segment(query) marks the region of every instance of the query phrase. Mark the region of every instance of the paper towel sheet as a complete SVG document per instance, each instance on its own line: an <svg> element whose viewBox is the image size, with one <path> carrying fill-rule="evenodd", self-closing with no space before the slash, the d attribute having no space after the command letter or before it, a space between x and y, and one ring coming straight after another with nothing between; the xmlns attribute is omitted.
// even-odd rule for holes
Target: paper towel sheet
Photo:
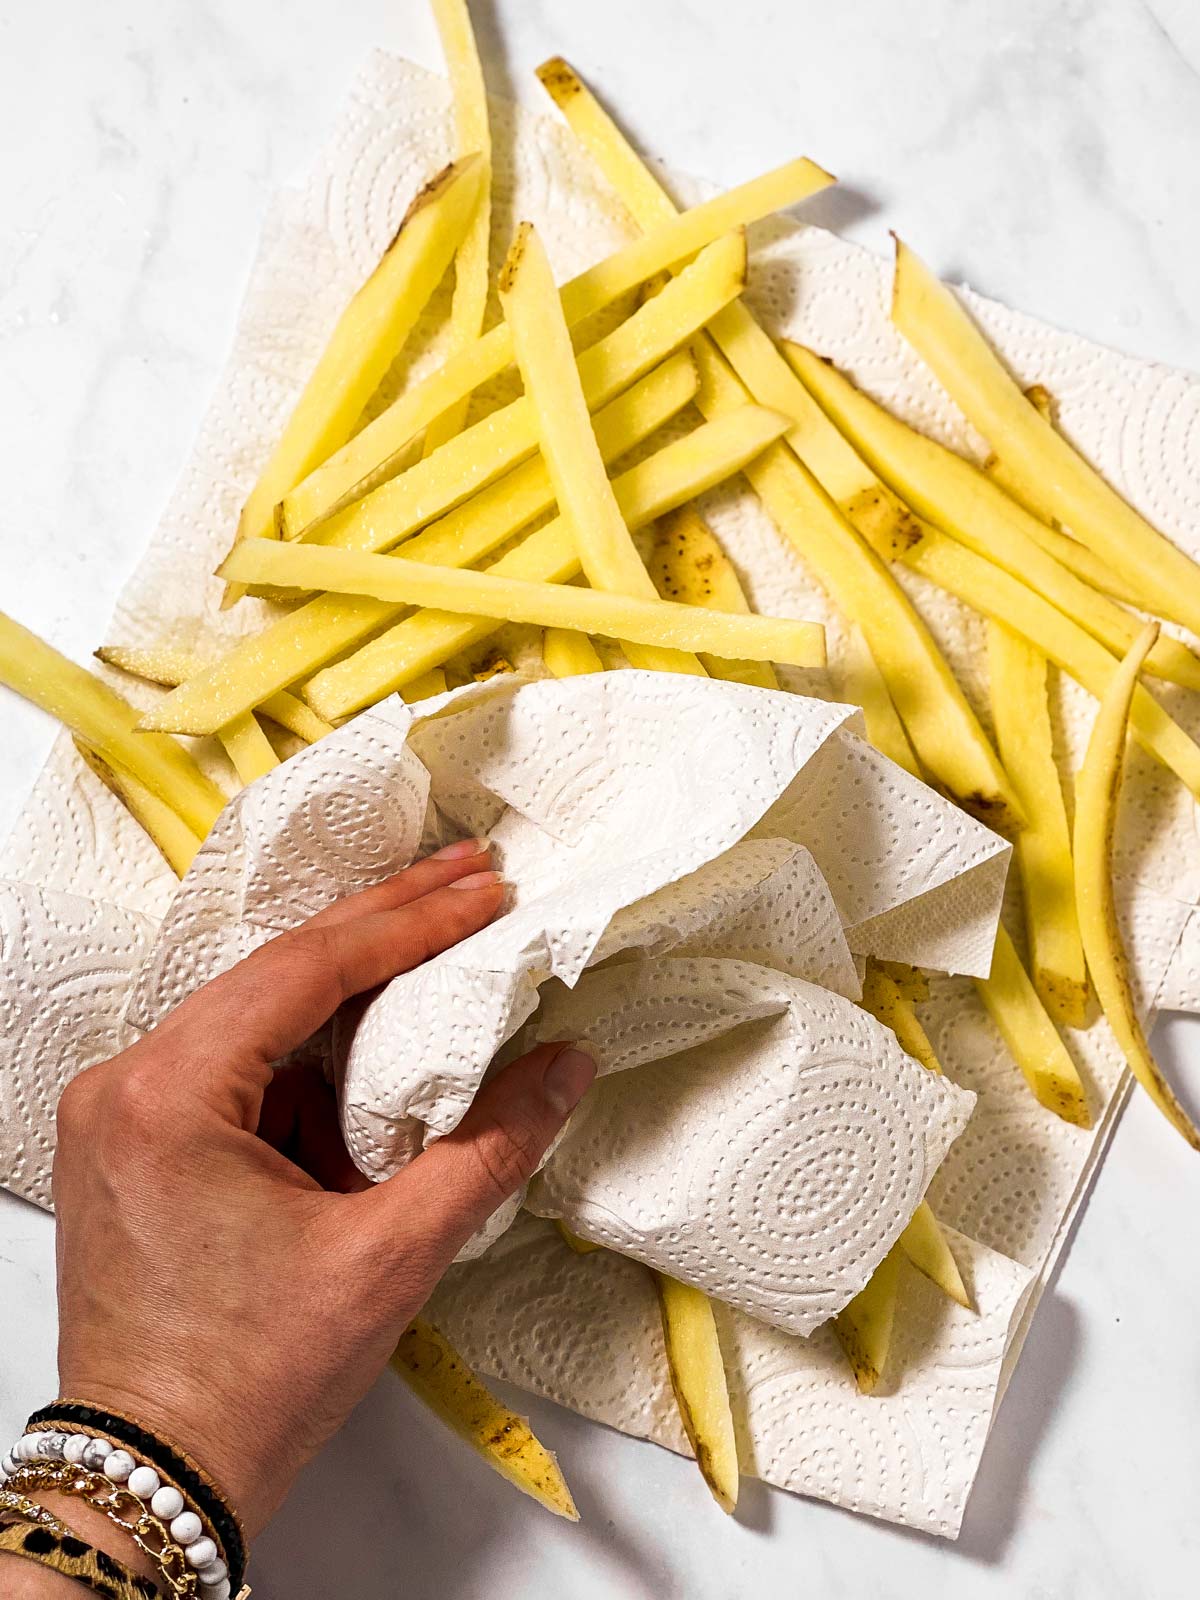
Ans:
<svg viewBox="0 0 1200 1600"><path fill-rule="evenodd" d="M228 366L185 471L144 561L120 600L107 642L201 645L254 628L268 609L253 601L219 614L219 585L207 576L226 548L245 495L347 297L367 275L417 189L452 153L449 89L442 78L380 53L369 61L311 178L272 207ZM949 1076L980 1094L968 1133L944 1160L932 1195L943 1219L1035 1274L1034 1294L1052 1264L1102 1149L1123 1082L1118 1055L1100 1024L1073 1038L1098 1120L1094 1134L1067 1127L1037 1108L967 982L942 980L922 1013ZM1194 554L1199 554L1200 380L1114 353L972 295L971 306L1022 383L1044 382L1054 394L1060 425L1136 505ZM978 1364L970 1414L935 1399L948 1382L937 1359L906 1361L894 1402L928 1414L954 1470L938 1471L939 1445L907 1452L879 1483L877 1431L892 1424L831 1367L818 1416L808 1404L805 1359L823 1335L794 1345L797 1359L772 1384L781 1415L792 1384L796 1439L813 1441L809 1468L790 1481L813 1493L949 1534L956 1529L981 1451L999 1368L989 1360ZM978 447L932 379L889 326L885 263L822 231L779 221L753 228L750 297L768 325L834 356L872 392L947 444ZM1200 1009L1200 860L1190 799L1137 751L1132 753L1117 844L1119 910L1132 942L1140 991L1152 1005ZM4 877L160 918L176 887L152 845L60 739L0 859ZM629 219L555 116L538 117L492 101L495 152L494 261L501 259L518 216L535 221L561 277L582 269L633 233ZM836 663L841 623L747 492L731 486L706 497L704 508L761 609L825 618ZM467 1346L485 1370L503 1347L509 1376L544 1389L532 1341L554 1335L584 1351L590 1331L561 1301L549 1322L522 1320L532 1281L519 1273L488 1338ZM900 574L984 716L982 626L965 610L911 576ZM32 1177L52 1133L39 1110L30 1125L5 1124L0 1160L4 1182L45 1202L44 1181ZM438 360L446 292L439 294L388 384L394 391ZM1060 682L1057 712L1064 766L1079 765L1093 708L1083 692ZM636 1320L623 1322L624 1301L609 1308L609 1361L636 1345ZM650 1357L624 1366L634 1408L662 1378ZM563 1378L555 1397L593 1413L589 1385ZM1196 733L1196 702L1166 689L1172 711ZM1029 1298L1003 1364L1010 1371L1035 1298ZM58 1074L54 1037L33 1063L46 1076ZM910 1275L896 1339L906 1339L907 1305L924 1287ZM788 684L823 693L820 675L786 675ZM113 681L134 700L153 696L114 674ZM494 1266L490 1259L455 1271L463 1281ZM675 192L689 200L702 186L678 178ZM531 1351L523 1367L515 1343L526 1330ZM510 379L489 387L485 403L512 389ZM198 750L207 766L222 759L207 741ZM662 1437L629 1416L617 1425ZM838 1444L822 1457L816 1442L830 1435Z"/></svg>

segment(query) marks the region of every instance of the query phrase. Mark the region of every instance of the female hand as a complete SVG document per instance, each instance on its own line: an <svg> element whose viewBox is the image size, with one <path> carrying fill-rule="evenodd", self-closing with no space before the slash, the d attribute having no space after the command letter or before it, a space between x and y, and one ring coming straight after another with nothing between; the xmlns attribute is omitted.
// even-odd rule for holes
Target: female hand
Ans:
<svg viewBox="0 0 1200 1600"><path fill-rule="evenodd" d="M566 1046L546 1045L495 1075L457 1128L387 1182L369 1187L354 1168L338 1135L334 1097L315 1068L271 1065L310 1037L340 1006L478 931L498 913L504 892L479 841L451 847L279 937L193 996L128 1052L78 1075L61 1098L54 1189L58 1231L60 1393L136 1417L192 1454L223 1487L252 1535L265 1524L301 1467L337 1428L376 1378L402 1333L460 1247L532 1172L595 1073L590 1055ZM69 1521L80 1502L60 1502Z"/></svg>

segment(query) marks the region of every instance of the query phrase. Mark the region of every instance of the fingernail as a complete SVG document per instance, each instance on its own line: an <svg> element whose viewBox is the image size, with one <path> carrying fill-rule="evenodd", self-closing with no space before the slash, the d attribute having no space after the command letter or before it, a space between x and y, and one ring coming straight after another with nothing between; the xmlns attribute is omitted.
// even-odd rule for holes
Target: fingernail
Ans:
<svg viewBox="0 0 1200 1600"><path fill-rule="evenodd" d="M463 859L486 852L490 848L488 840L480 838L471 838L455 842L437 851L429 858L435 860L452 860Z"/></svg>
<svg viewBox="0 0 1200 1600"><path fill-rule="evenodd" d="M478 890L500 884L504 881L499 871L489 870L471 874L454 881L448 888L459 890Z"/></svg>
<svg viewBox="0 0 1200 1600"><path fill-rule="evenodd" d="M545 1099L558 1114L564 1117L574 1109L595 1078L597 1069L597 1058L593 1047L585 1041L579 1041L574 1044L562 1047L545 1069L543 1080L543 1091Z"/></svg>

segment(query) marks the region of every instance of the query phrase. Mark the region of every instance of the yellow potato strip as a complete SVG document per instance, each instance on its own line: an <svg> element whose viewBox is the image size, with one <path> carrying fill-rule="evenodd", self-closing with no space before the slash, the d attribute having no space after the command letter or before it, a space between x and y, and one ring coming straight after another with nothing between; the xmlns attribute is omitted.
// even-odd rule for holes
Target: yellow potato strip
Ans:
<svg viewBox="0 0 1200 1600"><path fill-rule="evenodd" d="M704 1480L721 1509L731 1514L736 1508L739 1486L739 1468L734 1424L726 1376L712 1303L701 1290L654 1270L653 1275L658 1294L667 1363L680 1418Z"/></svg>
<svg viewBox="0 0 1200 1600"><path fill-rule="evenodd" d="M189 651L166 645L155 645L148 647L102 647L95 652L97 658L135 676L173 688L206 669L205 659ZM281 691L266 698L257 709L262 714L311 745L333 730L331 725L320 718L296 696Z"/></svg>
<svg viewBox="0 0 1200 1600"><path fill-rule="evenodd" d="M674 217L572 279L560 289L563 314L569 326L574 326L670 266L683 262L724 235L811 196L833 182L832 177L802 157ZM451 358L367 425L320 470L320 482L313 486L314 497L327 508L359 496L400 469L389 465L434 418L507 367L513 359L511 331L504 322Z"/></svg>
<svg viewBox="0 0 1200 1600"><path fill-rule="evenodd" d="M499 293L512 332L515 354L528 399L533 409L541 452L554 486L558 506L578 542L582 569L594 590L652 599L656 592L623 519L592 432L587 404L572 356L571 338L562 316L548 259L532 224L521 223L500 278ZM622 639L625 654L635 668L706 675L695 655L662 652L653 640Z"/></svg>
<svg viewBox="0 0 1200 1600"><path fill-rule="evenodd" d="M538 423L531 400L524 396L480 421L431 455L331 517L305 497L304 486L281 507L282 529L286 537L374 552L386 550L426 522L464 501L538 448ZM738 290L745 277L745 237L735 233L709 247L670 286L680 292L654 298L579 357L578 376L589 410L595 410L650 371L693 335ZM568 342L565 359L574 370L575 358Z"/></svg>
<svg viewBox="0 0 1200 1600"><path fill-rule="evenodd" d="M130 773L103 760L76 736L73 741L82 760L109 790L120 800L158 848L178 878L183 878L200 847L202 841L182 820L174 810Z"/></svg>
<svg viewBox="0 0 1200 1600"><path fill-rule="evenodd" d="M988 622L988 659L992 716L1001 757L1021 799L1028 820L1015 845L1023 893L1027 938L1035 987L1053 1017L1068 1026L1082 1026L1086 1020L1087 974L1076 909L1070 830L1063 791L1055 759L1047 689L1046 657L1001 623Z"/></svg>
<svg viewBox="0 0 1200 1600"><path fill-rule="evenodd" d="M860 628L851 623L847 632L847 644L841 661L838 691L839 698L862 708L869 741L877 749L915 776L921 777L920 766L883 678Z"/></svg>
<svg viewBox="0 0 1200 1600"><path fill-rule="evenodd" d="M1152 610L1200 633L1200 567L1154 528L1120 497L1027 399L956 296L938 280L909 248L898 240L891 312L895 325L925 361L970 422L987 441L1019 494L1044 507L1060 526L1110 564L1135 593L1145 594Z"/></svg>
<svg viewBox="0 0 1200 1600"><path fill-rule="evenodd" d="M486 89L466 0L432 0L432 7L448 69L453 94L456 139L459 155L477 151L491 168L491 144ZM460 349L480 336L488 297L491 207L489 183L482 186L476 210L454 260L455 280L451 311L451 349ZM426 430L425 453L430 454L462 429L469 400L466 396L433 421Z"/></svg>
<svg viewBox="0 0 1200 1600"><path fill-rule="evenodd" d="M658 600L612 594L560 584L509 578L494 573L433 566L395 556L380 556L314 546L245 540L228 555L220 574L237 581L369 596L377 599L463 613L500 621L562 627L664 649L699 650L815 668L824 665L824 631L821 624L794 619L712 612Z"/></svg>
<svg viewBox="0 0 1200 1600"><path fill-rule="evenodd" d="M402 608L356 597L319 596L234 648L226 657L181 685L149 714L147 725L187 732L210 732L230 718L263 703L281 687L307 677L393 620ZM466 565L481 560L553 504L553 490L541 459L533 459L476 496L469 505L427 528L404 546L407 559ZM680 353L606 408L595 419L597 438L607 459L616 459L653 432L687 403L696 390L696 370L690 356Z"/></svg>
<svg viewBox="0 0 1200 1600"><path fill-rule="evenodd" d="M1127 728L1138 677L1158 630L1150 623L1114 672L1094 723L1085 760L1076 784L1075 854L1078 913L1088 965L1104 1013L1133 1074L1158 1108L1193 1149L1200 1149L1200 1132L1182 1107L1155 1062L1138 1017L1129 980L1128 964L1116 916L1111 873L1112 838L1118 805Z"/></svg>
<svg viewBox="0 0 1200 1600"><path fill-rule="evenodd" d="M108 763L123 768L171 807L198 837L205 838L225 799L182 747L167 735L138 731L138 712L87 670L76 665L22 626L0 613L0 682L59 720Z"/></svg>
<svg viewBox="0 0 1200 1600"><path fill-rule="evenodd" d="M543 661L548 671L557 679L600 672L604 670L602 661L587 635L556 628L547 628L544 633L542 648Z"/></svg>
<svg viewBox="0 0 1200 1600"><path fill-rule="evenodd" d="M1083 1128L1092 1126L1086 1094L1074 1062L1037 993L1003 925L998 930L991 972L987 980L974 979L975 988L1038 1102L1066 1121Z"/></svg>

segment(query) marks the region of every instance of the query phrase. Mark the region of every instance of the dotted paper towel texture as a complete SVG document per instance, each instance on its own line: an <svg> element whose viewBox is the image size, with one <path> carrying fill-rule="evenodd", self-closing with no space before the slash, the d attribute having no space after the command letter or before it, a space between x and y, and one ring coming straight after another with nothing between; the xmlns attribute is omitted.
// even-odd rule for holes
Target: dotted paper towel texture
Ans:
<svg viewBox="0 0 1200 1600"><path fill-rule="evenodd" d="M932 1196L943 1218L977 1239L954 1244L981 1309L977 1318L957 1309L907 1272L896 1332L899 1380L884 1397L859 1398L822 1330L803 1342L730 1312L721 1332L737 1342L746 1398L739 1406L746 1463L773 1482L950 1535L957 1529L996 1399L1029 1319L1023 1284L1048 1270L1101 1151L1121 1081L1119 1061L1100 1026L1072 1038L1098 1118L1095 1134L1065 1127L1035 1105L966 982L942 979L922 1013L950 1077L980 1095L968 1131L943 1162ZM269 608L252 601L220 614L211 570L228 544L241 502L350 291L367 275L417 189L451 153L448 86L439 77L380 54L370 61L328 146L304 188L283 194L271 211L230 360L194 451L143 563L119 602L109 641L198 643L254 628ZM472 1362L677 1449L681 1443L662 1364L656 1312L642 1267L604 1255L572 1257L546 1224L527 1219L480 1262L456 1269L436 1308ZM1052 389L1062 427L1152 519L1196 554L1200 479L1200 384L1191 376L1115 354L972 296L971 305L1019 378ZM978 446L886 319L886 266L868 253L817 230L773 222L754 228L751 296L769 324L834 357L880 398L951 445ZM175 885L156 852L61 739L0 857L0 874L53 892L107 902L131 917L124 958L133 958L144 917L162 917ZM1176 783L1134 751L1118 843L1120 905L1146 1004L1200 1009L1200 880L1191 802ZM560 122L492 102L496 157L495 260L521 215L538 224L560 277L582 269L632 234L630 222ZM761 609L825 619L836 660L842 625L746 492L727 487L707 497L706 510ZM901 574L977 703L983 700L981 626L962 607ZM35 1131L5 1119L0 1178L46 1203L29 1171ZM393 390L437 361L444 289L388 382ZM1081 690L1062 682L1058 716L1067 763L1079 764L1093 707ZM43 1034L28 1058L44 1075L61 1070L63 1034ZM1197 710L1167 688L1162 697L1194 733ZM512 389L511 376L489 386L483 404ZM151 693L113 677L132 699ZM682 198L699 189L680 179Z"/></svg>

